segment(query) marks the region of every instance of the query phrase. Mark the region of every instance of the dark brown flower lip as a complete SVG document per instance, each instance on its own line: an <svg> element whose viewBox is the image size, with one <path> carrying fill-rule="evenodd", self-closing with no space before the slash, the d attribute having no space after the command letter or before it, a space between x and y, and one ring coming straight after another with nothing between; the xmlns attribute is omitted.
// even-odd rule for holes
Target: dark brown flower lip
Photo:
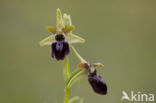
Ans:
<svg viewBox="0 0 156 103"><path fill-rule="evenodd" d="M61 41L57 41L53 43L52 42L51 49L51 56L57 60L64 60L65 57L69 54L70 50L68 42L67 42L63 40Z"/></svg>
<svg viewBox="0 0 156 103"><path fill-rule="evenodd" d="M94 92L101 95L106 95L107 93L107 87L106 83L102 80L101 76L99 76L95 74L96 75L89 75L88 77L88 81L90 84Z"/></svg>
<svg viewBox="0 0 156 103"><path fill-rule="evenodd" d="M97 75L97 72L95 68L93 67L95 66L93 66L87 62L83 63L81 63L77 66L83 68L84 68L84 69L89 71L88 76L88 81L92 88L95 93L102 95L106 95L107 93L107 87L106 83L102 80L101 76Z"/></svg>

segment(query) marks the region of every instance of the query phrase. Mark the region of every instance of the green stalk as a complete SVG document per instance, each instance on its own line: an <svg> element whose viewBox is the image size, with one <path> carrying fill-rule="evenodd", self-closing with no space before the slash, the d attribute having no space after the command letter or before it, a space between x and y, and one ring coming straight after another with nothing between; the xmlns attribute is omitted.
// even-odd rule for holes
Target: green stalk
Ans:
<svg viewBox="0 0 156 103"><path fill-rule="evenodd" d="M64 58L63 72L65 84L66 85L65 90L64 100L63 103L69 103L70 90L71 89L67 87L69 83L69 87L71 86L74 81L76 81L76 77L78 80L79 75L84 73L82 72L81 70L79 74L79 72L74 72L73 76L70 72L69 61L68 56L66 56L65 60ZM62 19L62 15L60 9L57 9L57 24L58 32L61 32L61 30L64 26L67 27L72 26L71 19L70 15L64 14L64 16ZM82 62L86 62L79 54L75 49L75 48L71 46L72 49L76 55L80 60ZM82 103L84 101L80 102Z"/></svg>
<svg viewBox="0 0 156 103"><path fill-rule="evenodd" d="M63 72L64 77L65 85L66 83L70 77L70 70L68 57L67 55L64 60L63 71ZM70 94L70 89L69 88L65 88L65 94L64 99L64 103L68 103Z"/></svg>
<svg viewBox="0 0 156 103"><path fill-rule="evenodd" d="M70 89L69 88L65 88L65 94L64 99L64 103L68 103L70 94Z"/></svg>
<svg viewBox="0 0 156 103"><path fill-rule="evenodd" d="M64 60L63 67L63 73L65 84L66 82L70 77L70 73L69 60L67 55Z"/></svg>

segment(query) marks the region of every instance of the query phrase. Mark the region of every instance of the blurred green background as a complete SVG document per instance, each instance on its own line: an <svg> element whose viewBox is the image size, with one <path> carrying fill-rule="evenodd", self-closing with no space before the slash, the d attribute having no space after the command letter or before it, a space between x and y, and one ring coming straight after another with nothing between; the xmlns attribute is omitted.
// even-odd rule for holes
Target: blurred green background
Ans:
<svg viewBox="0 0 156 103"><path fill-rule="evenodd" d="M54 103L56 102L61 103L63 99L63 89L64 87L62 73L62 61L58 62L50 57L50 47L39 47L39 41L51 34L45 30L45 26L49 25L55 27L56 25L56 9L59 8L64 12L71 15L73 23L77 28L72 32L86 39L86 44L76 44L74 45L80 54L87 60L92 63L97 62L101 62L105 65L104 69L98 69L98 74L102 76L108 86L108 95L104 96L98 95L93 92L86 78L83 80L81 85L75 85L72 89L71 95L84 97L84 103L120 103L121 101L122 91L124 90L128 93L133 90L136 94L139 90L142 93L151 93L156 94L156 20L156 0L0 0L0 103ZM80 62L71 51L70 60L72 71L76 69L76 65ZM127 103L126 99L123 103Z"/></svg>

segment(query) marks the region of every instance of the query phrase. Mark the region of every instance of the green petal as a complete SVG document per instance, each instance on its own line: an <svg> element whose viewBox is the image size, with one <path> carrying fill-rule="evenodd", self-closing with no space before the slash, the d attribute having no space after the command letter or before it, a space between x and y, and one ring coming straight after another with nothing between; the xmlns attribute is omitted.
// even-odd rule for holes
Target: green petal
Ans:
<svg viewBox="0 0 156 103"><path fill-rule="evenodd" d="M84 43L86 41L84 39L74 34L67 34L66 37L66 42L67 40L70 44L75 43Z"/></svg>
<svg viewBox="0 0 156 103"><path fill-rule="evenodd" d="M51 32L51 33L56 34L56 28L53 28L49 26L47 26L46 29Z"/></svg>
<svg viewBox="0 0 156 103"><path fill-rule="evenodd" d="M95 69L98 68L103 67L105 66L101 63L93 63L92 65Z"/></svg>
<svg viewBox="0 0 156 103"><path fill-rule="evenodd" d="M65 27L71 26L72 24L71 20L71 16L64 13L63 18L63 23Z"/></svg>
<svg viewBox="0 0 156 103"><path fill-rule="evenodd" d="M95 63L91 64L91 66L90 71L91 73L95 71L95 69L102 67L103 67L105 66L101 63Z"/></svg>
<svg viewBox="0 0 156 103"><path fill-rule="evenodd" d="M47 37L41 41L40 40L40 45L43 46L47 45L51 45L53 41L54 43L55 39L55 36L53 35L51 35Z"/></svg>
<svg viewBox="0 0 156 103"><path fill-rule="evenodd" d="M75 27L74 25L70 25L72 26L65 27L64 32L64 33L68 33L72 31Z"/></svg>

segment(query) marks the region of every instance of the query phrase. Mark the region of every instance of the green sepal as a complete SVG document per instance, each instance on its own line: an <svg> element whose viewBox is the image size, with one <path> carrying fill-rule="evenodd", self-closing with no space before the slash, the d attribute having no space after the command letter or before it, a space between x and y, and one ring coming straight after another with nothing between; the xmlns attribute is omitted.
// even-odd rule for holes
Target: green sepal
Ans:
<svg viewBox="0 0 156 103"><path fill-rule="evenodd" d="M74 34L67 34L66 37L66 41L69 41L67 42L71 44L76 43L84 43L85 41L86 40Z"/></svg>
<svg viewBox="0 0 156 103"><path fill-rule="evenodd" d="M95 69L100 67L104 67L105 66L101 63L93 63L92 65Z"/></svg>
<svg viewBox="0 0 156 103"><path fill-rule="evenodd" d="M54 41L55 43L55 36L53 35L51 35L49 36L44 39L40 41L40 46L51 45Z"/></svg>
<svg viewBox="0 0 156 103"><path fill-rule="evenodd" d="M65 40L69 43L71 44L76 43L83 43L86 41L84 39L76 35L72 34L69 34L65 36L67 38ZM41 46L50 45L57 40L55 40L55 35L51 35L49 36L44 39L40 41L40 44Z"/></svg>
<svg viewBox="0 0 156 103"><path fill-rule="evenodd" d="M58 7L57 12L57 28L58 30L57 31L58 33L61 32L62 28L64 28L62 16L60 9Z"/></svg>
<svg viewBox="0 0 156 103"><path fill-rule="evenodd" d="M90 73L91 71L91 73L95 71L95 69L97 69L101 67L103 67L105 66L101 63L95 63L91 64Z"/></svg>

